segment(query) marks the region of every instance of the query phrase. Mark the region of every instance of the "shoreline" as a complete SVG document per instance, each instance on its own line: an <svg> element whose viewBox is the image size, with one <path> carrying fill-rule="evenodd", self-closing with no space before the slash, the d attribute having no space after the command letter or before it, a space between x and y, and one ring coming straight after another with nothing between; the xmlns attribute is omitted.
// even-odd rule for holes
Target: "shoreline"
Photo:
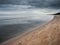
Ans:
<svg viewBox="0 0 60 45"><path fill-rule="evenodd" d="M19 35L8 40L0 44L2 45L6 44L6 43L11 41L16 40L23 37L28 34L34 31L37 31L35 30L39 28L42 29L42 27L46 27L44 26L48 24L54 20L55 16L52 17L54 18L45 24L40 25L42 26L37 26L33 28L29 29L30 31L25 32L21 35Z"/></svg>

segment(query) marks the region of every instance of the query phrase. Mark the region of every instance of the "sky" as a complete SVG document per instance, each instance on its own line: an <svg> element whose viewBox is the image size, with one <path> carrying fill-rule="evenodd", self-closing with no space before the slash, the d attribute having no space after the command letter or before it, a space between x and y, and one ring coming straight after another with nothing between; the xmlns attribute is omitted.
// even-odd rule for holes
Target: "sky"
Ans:
<svg viewBox="0 0 60 45"><path fill-rule="evenodd" d="M0 4L15 4L19 5L17 4L22 5L29 5L37 7L45 7L56 8L60 8L60 0L0 0Z"/></svg>

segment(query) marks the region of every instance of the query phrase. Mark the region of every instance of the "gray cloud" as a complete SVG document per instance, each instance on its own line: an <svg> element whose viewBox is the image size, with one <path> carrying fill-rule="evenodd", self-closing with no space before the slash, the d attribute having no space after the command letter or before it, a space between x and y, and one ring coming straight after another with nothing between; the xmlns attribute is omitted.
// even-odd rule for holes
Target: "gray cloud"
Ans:
<svg viewBox="0 0 60 45"><path fill-rule="evenodd" d="M49 7L56 8L60 8L60 0L0 0L0 4L16 4L27 5L31 5L37 7Z"/></svg>

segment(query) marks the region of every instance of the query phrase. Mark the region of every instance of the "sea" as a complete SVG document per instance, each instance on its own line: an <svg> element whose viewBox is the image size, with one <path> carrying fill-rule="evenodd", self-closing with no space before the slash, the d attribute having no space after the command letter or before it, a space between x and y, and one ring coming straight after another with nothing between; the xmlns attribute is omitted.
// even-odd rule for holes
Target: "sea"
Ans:
<svg viewBox="0 0 60 45"><path fill-rule="evenodd" d="M3 5L0 5L0 42L2 43L10 39L19 35L21 35L26 32L33 31L29 29L32 29L42 25L47 23L52 20L54 16L52 14L59 12L59 10L57 9L41 8L36 8L32 6L28 5L16 5L7 4Z"/></svg>

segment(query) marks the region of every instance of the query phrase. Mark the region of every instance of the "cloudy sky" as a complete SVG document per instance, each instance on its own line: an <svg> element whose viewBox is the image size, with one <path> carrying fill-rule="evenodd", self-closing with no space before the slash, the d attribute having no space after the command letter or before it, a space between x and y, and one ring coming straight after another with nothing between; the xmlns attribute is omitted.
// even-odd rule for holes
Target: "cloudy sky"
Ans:
<svg viewBox="0 0 60 45"><path fill-rule="evenodd" d="M37 7L47 7L56 8L60 8L60 0L0 0L0 4L14 4L27 5L31 5Z"/></svg>

